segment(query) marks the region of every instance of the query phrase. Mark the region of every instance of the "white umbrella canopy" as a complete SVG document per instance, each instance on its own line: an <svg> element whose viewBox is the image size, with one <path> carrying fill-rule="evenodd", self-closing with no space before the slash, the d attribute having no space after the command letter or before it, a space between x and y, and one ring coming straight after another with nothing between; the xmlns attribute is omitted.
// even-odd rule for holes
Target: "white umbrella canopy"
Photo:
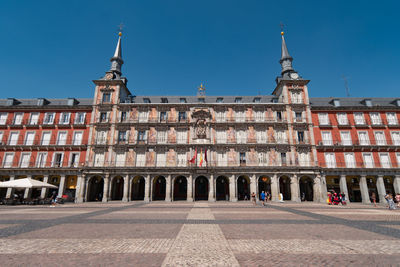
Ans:
<svg viewBox="0 0 400 267"><path fill-rule="evenodd" d="M16 179L11 181L1 182L0 183L0 188L13 188L17 189L34 188L58 188L57 186L47 183L36 180L29 178L25 178L21 179Z"/></svg>

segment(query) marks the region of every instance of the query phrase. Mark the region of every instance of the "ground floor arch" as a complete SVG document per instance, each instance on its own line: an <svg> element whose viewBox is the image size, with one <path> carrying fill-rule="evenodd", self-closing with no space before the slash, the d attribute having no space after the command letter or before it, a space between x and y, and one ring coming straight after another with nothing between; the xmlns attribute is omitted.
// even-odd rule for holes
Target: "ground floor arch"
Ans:
<svg viewBox="0 0 400 267"><path fill-rule="evenodd" d="M393 197L394 195L395 197L396 193L394 189L394 177L390 176L386 176L383 178L384 182L385 189L387 194L392 194Z"/></svg>
<svg viewBox="0 0 400 267"><path fill-rule="evenodd" d="M249 200L250 198L250 180L248 176L242 175L238 177L237 182L237 197L239 201L242 200Z"/></svg>
<svg viewBox="0 0 400 267"><path fill-rule="evenodd" d="M227 177L223 176L219 176L216 180L216 199L217 201L222 200L229 201L229 180Z"/></svg>
<svg viewBox="0 0 400 267"><path fill-rule="evenodd" d="M174 179L173 190L173 199L174 201L179 200L186 200L187 198L187 180L185 176L179 176Z"/></svg>
<svg viewBox="0 0 400 267"><path fill-rule="evenodd" d="M375 194L377 204L380 201L377 186L377 177L373 176L367 176L366 178L368 190L368 194L372 202L372 195Z"/></svg>
<svg viewBox="0 0 400 267"><path fill-rule="evenodd" d="M166 194L166 180L164 176L158 176L153 179L153 189L152 191L153 195L153 199L151 200L165 200Z"/></svg>
<svg viewBox="0 0 400 267"><path fill-rule="evenodd" d="M260 176L258 180L258 198L261 199L261 194L264 190L265 194L267 191L271 196L271 181L270 177L266 176Z"/></svg>
<svg viewBox="0 0 400 267"><path fill-rule="evenodd" d="M300 189L300 197L301 201L313 201L313 179L307 176L304 176L299 179Z"/></svg>
<svg viewBox="0 0 400 267"><path fill-rule="evenodd" d="M89 179L88 184L87 197L87 201L102 201L103 195L104 184L104 180L102 177L98 176L94 176Z"/></svg>
<svg viewBox="0 0 400 267"><path fill-rule="evenodd" d="M124 180L122 177L118 176L112 179L111 188L111 200L122 200L123 196L124 184Z"/></svg>
<svg viewBox="0 0 400 267"><path fill-rule="evenodd" d="M290 182L290 178L286 176L281 176L279 180L279 191L282 195L283 196L283 200L291 200L291 193Z"/></svg>
<svg viewBox="0 0 400 267"><path fill-rule="evenodd" d="M145 181L144 177L140 176L137 176L132 179L131 199L132 200L144 200L145 192Z"/></svg>
<svg viewBox="0 0 400 267"><path fill-rule="evenodd" d="M353 177L346 177L346 183L348 192L348 196L346 196L347 199L351 201L349 202L362 202L362 199L360 185L360 178L355 176L351 176ZM336 189L335 192L340 192L340 187L337 191ZM339 178L336 179L339 180Z"/></svg>
<svg viewBox="0 0 400 267"><path fill-rule="evenodd" d="M204 176L200 176L196 178L195 183L195 201L200 200L208 200L209 184L208 179Z"/></svg>

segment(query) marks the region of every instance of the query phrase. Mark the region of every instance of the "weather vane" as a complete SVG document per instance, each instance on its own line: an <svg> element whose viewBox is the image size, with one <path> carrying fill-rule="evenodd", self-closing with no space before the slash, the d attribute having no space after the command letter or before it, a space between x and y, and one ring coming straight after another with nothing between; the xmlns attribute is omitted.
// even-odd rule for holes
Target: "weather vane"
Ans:
<svg viewBox="0 0 400 267"><path fill-rule="evenodd" d="M119 34L121 37L123 29L125 25L121 22L118 27L119 29Z"/></svg>
<svg viewBox="0 0 400 267"><path fill-rule="evenodd" d="M284 31L284 27L285 25L281 22L280 21L281 35L285 34L284 33L284 32L283 29Z"/></svg>

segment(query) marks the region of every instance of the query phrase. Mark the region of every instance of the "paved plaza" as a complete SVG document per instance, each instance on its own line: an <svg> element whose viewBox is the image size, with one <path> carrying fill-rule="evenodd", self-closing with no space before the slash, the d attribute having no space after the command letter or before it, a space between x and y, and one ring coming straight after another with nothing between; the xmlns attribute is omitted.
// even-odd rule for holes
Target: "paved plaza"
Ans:
<svg viewBox="0 0 400 267"><path fill-rule="evenodd" d="M400 210L390 211L382 207L375 207L358 204L352 204L344 207L310 203L282 203L270 204L266 207L254 206L249 202L212 202L177 202L173 203L157 202L148 203L138 202L124 203L101 203L67 204L51 208L47 206L0 206L0 266L75 266L79 265L100 266L277 266L306 265L322 266L337 265L355 266L400 265Z"/></svg>

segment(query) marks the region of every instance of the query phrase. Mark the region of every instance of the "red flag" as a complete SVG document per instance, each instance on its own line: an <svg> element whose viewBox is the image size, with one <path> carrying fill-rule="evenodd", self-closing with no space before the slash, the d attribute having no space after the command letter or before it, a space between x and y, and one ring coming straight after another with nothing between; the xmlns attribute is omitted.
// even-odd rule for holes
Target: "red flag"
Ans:
<svg viewBox="0 0 400 267"><path fill-rule="evenodd" d="M207 155L207 149L205 149L204 161L205 160L208 164Z"/></svg>
<svg viewBox="0 0 400 267"><path fill-rule="evenodd" d="M189 162L193 164L195 163L197 155L197 147L195 150L195 153L193 157Z"/></svg>
<svg viewBox="0 0 400 267"><path fill-rule="evenodd" d="M200 167L202 167L203 161L203 153L201 148L200 161L200 165L199 163Z"/></svg>

